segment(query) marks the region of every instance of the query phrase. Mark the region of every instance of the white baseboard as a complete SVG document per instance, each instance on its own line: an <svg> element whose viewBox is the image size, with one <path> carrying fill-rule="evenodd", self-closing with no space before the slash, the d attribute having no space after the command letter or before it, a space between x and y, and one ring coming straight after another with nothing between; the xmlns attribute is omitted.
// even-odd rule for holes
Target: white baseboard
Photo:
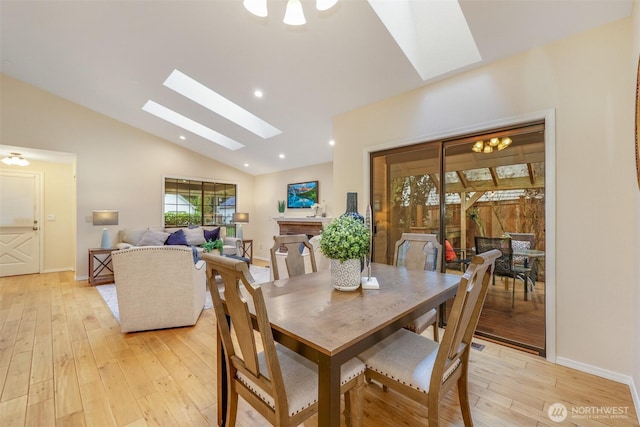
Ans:
<svg viewBox="0 0 640 427"><path fill-rule="evenodd" d="M629 385L631 393L634 403L638 420L639 425L640 423L640 396L636 387L635 383L632 381Z"/></svg>
<svg viewBox="0 0 640 427"><path fill-rule="evenodd" d="M43 273L50 273L68 271L74 271L74 268L72 267L61 267L63 268L45 269L40 272Z"/></svg>
<svg viewBox="0 0 640 427"><path fill-rule="evenodd" d="M632 377L615 372L600 368L580 362L565 358L557 357L555 362L559 365L571 368L597 376L624 384L628 385L634 405L639 424L640 422L640 398L636 387Z"/></svg>

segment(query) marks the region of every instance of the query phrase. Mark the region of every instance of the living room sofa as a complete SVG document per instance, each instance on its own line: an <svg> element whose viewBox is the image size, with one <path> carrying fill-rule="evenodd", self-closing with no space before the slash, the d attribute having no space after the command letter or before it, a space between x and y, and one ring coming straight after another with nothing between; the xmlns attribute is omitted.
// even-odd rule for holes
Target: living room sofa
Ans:
<svg viewBox="0 0 640 427"><path fill-rule="evenodd" d="M200 254L203 250L201 245L211 239L215 240L219 237L223 242L223 255L230 255L239 256L242 252L242 240L234 237L226 237L226 228L218 226L202 227L201 226L189 228L163 228L159 227L135 228L125 228L119 231L118 243L115 245L119 249L127 249L132 247L147 246L188 246L197 248Z"/></svg>

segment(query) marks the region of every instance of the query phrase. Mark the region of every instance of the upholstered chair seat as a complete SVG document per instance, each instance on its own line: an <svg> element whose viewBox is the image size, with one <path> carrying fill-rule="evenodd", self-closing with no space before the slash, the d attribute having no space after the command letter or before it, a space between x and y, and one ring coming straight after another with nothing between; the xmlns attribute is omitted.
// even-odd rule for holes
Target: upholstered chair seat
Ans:
<svg viewBox="0 0 640 427"><path fill-rule="evenodd" d="M289 416L293 416L318 402L318 372L317 365L298 354L279 344L275 344L284 382L288 402ZM359 359L355 358L349 360L341 366L341 386L363 374L366 366ZM272 396L264 392L247 376L238 371L238 379L262 399L266 403L275 411L275 403ZM270 379L265 358L264 352L259 352L258 357L260 370L266 378Z"/></svg>

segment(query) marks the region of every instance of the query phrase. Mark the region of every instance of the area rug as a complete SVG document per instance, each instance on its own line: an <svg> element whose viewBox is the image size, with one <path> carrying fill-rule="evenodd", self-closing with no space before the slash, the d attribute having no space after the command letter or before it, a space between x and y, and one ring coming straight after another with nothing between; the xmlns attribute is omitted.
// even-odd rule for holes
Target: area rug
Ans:
<svg viewBox="0 0 640 427"><path fill-rule="evenodd" d="M119 322L119 313L116 289L115 284L106 284L104 285L95 286L95 287L112 313L115 319ZM256 283L261 283L270 281L270 269L268 268L250 265L250 272ZM204 309L208 309L212 308L211 296L207 290Z"/></svg>

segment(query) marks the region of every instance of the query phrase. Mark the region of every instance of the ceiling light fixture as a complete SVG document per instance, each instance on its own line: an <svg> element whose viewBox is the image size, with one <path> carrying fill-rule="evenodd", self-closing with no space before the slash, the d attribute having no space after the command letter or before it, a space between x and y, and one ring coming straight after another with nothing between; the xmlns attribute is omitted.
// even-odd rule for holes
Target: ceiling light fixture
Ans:
<svg viewBox="0 0 640 427"><path fill-rule="evenodd" d="M492 153L495 147L499 151L500 151L510 146L512 142L511 138L507 137L501 138L494 137L486 141L484 140L479 140L474 143L472 147L472 151L480 153Z"/></svg>
<svg viewBox="0 0 640 427"><path fill-rule="evenodd" d="M304 25L306 21L303 10L301 0L288 0L283 21L287 25L297 26ZM260 17L268 17L267 0L244 0L243 3L244 7L251 13ZM316 9L320 11L326 11L335 5L339 0L316 0Z"/></svg>
<svg viewBox="0 0 640 427"><path fill-rule="evenodd" d="M21 154L19 153L12 152L9 157L6 157L2 159L2 163L12 166L14 165L17 166L26 166L30 164L27 160L23 158Z"/></svg>

